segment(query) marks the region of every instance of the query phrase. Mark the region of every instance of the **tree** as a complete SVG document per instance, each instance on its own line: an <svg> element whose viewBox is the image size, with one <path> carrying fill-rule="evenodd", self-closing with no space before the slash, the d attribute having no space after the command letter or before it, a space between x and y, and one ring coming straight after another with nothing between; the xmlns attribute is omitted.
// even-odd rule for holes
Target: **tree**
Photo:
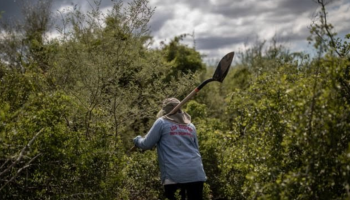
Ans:
<svg viewBox="0 0 350 200"><path fill-rule="evenodd" d="M169 44L164 44L161 50L164 57L165 61L169 63L170 67L170 71L167 76L166 81L170 81L173 76L177 79L185 74L193 74L197 72L203 72L206 66L203 64L201 55L196 51L194 47L192 49L186 45L180 43L184 38L188 36L188 34L182 34L184 35L177 36L172 39Z"/></svg>

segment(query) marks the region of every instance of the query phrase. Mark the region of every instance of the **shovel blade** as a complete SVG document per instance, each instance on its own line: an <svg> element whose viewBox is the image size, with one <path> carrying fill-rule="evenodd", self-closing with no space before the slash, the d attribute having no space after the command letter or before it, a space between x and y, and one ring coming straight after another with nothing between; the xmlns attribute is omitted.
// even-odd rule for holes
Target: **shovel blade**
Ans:
<svg viewBox="0 0 350 200"><path fill-rule="evenodd" d="M223 82L229 70L234 56L234 52L230 52L223 57L219 63L215 72L212 79L214 79L216 81Z"/></svg>

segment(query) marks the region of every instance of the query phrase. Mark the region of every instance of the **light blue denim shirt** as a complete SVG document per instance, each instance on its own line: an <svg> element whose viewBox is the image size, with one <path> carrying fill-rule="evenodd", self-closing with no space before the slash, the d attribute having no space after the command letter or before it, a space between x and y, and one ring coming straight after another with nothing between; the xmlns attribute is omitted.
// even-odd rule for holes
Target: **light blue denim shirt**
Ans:
<svg viewBox="0 0 350 200"><path fill-rule="evenodd" d="M145 137L137 136L134 140L135 145L140 148L145 150L150 149L156 145L161 175L162 184L167 179L177 183L184 183L202 181L206 181L206 176L203 167L201 156L199 150L197 136L195 127L192 123L188 124L178 124L159 117L153 125Z"/></svg>

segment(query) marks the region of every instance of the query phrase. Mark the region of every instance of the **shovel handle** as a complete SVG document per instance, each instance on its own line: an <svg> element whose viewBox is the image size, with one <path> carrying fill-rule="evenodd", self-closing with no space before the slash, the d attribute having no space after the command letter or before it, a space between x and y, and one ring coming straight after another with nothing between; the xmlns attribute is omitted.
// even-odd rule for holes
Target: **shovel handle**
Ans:
<svg viewBox="0 0 350 200"><path fill-rule="evenodd" d="M167 115L171 115L174 114L186 103L194 96L195 96L195 94L200 90L197 88L195 88L190 94L185 97L185 99L183 99L171 112Z"/></svg>
<svg viewBox="0 0 350 200"><path fill-rule="evenodd" d="M197 93L208 83L216 80L212 78L210 79L208 79L203 82L197 87L188 95L167 115L171 115L174 114L186 103Z"/></svg>

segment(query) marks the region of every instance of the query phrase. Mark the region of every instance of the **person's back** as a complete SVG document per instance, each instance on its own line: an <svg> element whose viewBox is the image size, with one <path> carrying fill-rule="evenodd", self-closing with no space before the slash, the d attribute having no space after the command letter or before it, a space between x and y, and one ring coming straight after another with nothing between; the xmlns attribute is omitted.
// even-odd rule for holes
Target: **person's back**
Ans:
<svg viewBox="0 0 350 200"><path fill-rule="evenodd" d="M164 100L162 109L158 114L158 118L144 139L140 135L134 139L135 146L136 146L142 149L149 149L156 145L161 173L161 179L165 189L165 196L170 199L173 199L176 189L181 188L181 194L184 199L186 191L189 199L202 199L203 182L206 180L206 176L203 167L198 145L197 135L195 126L191 123L189 115L181 111L173 115L169 116L165 115L171 111L179 102L177 99L172 98Z"/></svg>

